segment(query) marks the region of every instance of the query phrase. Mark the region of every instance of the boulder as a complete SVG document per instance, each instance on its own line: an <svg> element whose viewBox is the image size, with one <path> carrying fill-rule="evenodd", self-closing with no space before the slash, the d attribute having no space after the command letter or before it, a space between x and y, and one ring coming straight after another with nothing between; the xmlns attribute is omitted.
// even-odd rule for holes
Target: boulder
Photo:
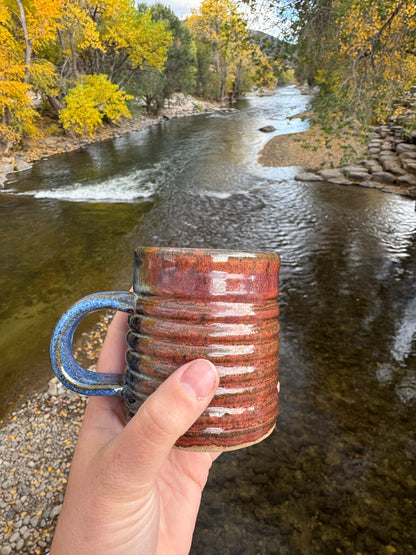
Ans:
<svg viewBox="0 0 416 555"><path fill-rule="evenodd" d="M344 179L344 175L341 169L322 169L317 172L318 175L322 177L323 180L338 179Z"/></svg>
<svg viewBox="0 0 416 555"><path fill-rule="evenodd" d="M353 171L346 174L349 180L353 182L354 183L361 183L367 181L370 177L368 172L364 170L362 171Z"/></svg>
<svg viewBox="0 0 416 555"><path fill-rule="evenodd" d="M406 173L406 174L401 176L397 178L397 184L403 186L416 186L416 175L410 173Z"/></svg>
<svg viewBox="0 0 416 555"><path fill-rule="evenodd" d="M23 160L22 161L18 161L15 166L16 171L22 172L20 171L26 171L32 168L32 164Z"/></svg>
<svg viewBox="0 0 416 555"><path fill-rule="evenodd" d="M376 172L372 174L372 179L381 183L383 183L392 184L396 182L396 177L393 175L389 173L384 171L385 172Z"/></svg>
<svg viewBox="0 0 416 555"><path fill-rule="evenodd" d="M274 131L277 129L272 125L269 125L259 128L259 131L266 133L269 133Z"/></svg>
<svg viewBox="0 0 416 555"><path fill-rule="evenodd" d="M323 181L322 177L313 172L301 172L295 176L295 180L300 181L312 182L313 181Z"/></svg>
<svg viewBox="0 0 416 555"><path fill-rule="evenodd" d="M370 159L365 161L364 161L363 165L372 173L380 171L384 170L383 169L381 165L377 160Z"/></svg>
<svg viewBox="0 0 416 555"><path fill-rule="evenodd" d="M412 160L403 160L403 165L404 167L409 173L416 174L416 160L410 159Z"/></svg>
<svg viewBox="0 0 416 555"><path fill-rule="evenodd" d="M405 143L400 143L397 145L396 146L396 150L398 153L409 152L416 152L416 145L403 142Z"/></svg>

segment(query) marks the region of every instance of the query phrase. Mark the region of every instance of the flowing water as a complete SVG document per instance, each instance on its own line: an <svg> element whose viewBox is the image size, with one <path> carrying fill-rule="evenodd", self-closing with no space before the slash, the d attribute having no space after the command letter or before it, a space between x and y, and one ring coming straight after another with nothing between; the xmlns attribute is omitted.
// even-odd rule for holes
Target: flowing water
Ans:
<svg viewBox="0 0 416 555"><path fill-rule="evenodd" d="M279 251L282 257L281 286L280 415L275 433L259 445L222 455L213 468L203 499L192 550L194 554L414 553L416 549L415 471L416 447L416 214L414 201L375 190L295 181L296 168L264 169L256 163L257 152L270 137L257 131L263 125L274 124L277 134L305 130L307 123L287 117L303 110L308 99L289 86L271 97L248 99L236 111L174 120L75 152L48 158L10 181L0 196L1 247L0 370L2 412L22 393L43 387L52 375L48 358L49 337L59 315L82 295L97 291L128 288L132 278L132 255L135 245L175 245Z"/></svg>

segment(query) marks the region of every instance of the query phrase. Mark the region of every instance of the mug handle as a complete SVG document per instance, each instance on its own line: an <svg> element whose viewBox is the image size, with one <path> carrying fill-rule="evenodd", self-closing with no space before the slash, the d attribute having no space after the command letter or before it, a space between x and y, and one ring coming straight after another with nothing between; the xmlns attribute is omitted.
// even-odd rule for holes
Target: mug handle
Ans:
<svg viewBox="0 0 416 555"><path fill-rule="evenodd" d="M135 310L136 295L131 292L116 291L97 293L86 296L73 305L61 318L56 326L51 340L50 353L53 370L60 381L68 388L83 395L104 396L120 396L124 385L124 374L118 374L94 372L85 369L75 360L72 350L72 344L75 331L81 321L87 314L99 310L111 309L131 313Z"/></svg>

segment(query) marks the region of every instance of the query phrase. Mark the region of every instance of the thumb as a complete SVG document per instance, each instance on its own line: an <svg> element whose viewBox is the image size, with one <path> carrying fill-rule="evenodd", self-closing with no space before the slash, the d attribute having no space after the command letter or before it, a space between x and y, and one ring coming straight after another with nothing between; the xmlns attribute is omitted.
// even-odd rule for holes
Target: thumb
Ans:
<svg viewBox="0 0 416 555"><path fill-rule="evenodd" d="M178 438L186 432L206 408L214 395L219 383L219 375L214 365L207 360L199 359L190 362L182 366L160 385L157 389L145 402L117 439L120 445L115 446L118 453L123 453L123 470L124 478L132 484L142 482L153 481Z"/></svg>

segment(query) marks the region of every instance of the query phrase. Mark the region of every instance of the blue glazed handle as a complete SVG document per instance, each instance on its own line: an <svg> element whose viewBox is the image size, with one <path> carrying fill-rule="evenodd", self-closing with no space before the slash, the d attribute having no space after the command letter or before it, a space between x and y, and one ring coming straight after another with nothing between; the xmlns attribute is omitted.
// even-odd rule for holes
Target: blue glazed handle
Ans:
<svg viewBox="0 0 416 555"><path fill-rule="evenodd" d="M85 297L72 306L60 319L54 331L51 342L50 353L53 369L59 380L68 388L83 395L97 395L120 396L124 383L124 374L101 373L89 371L80 366L74 357L72 350L72 344L75 331L82 319L91 312L99 310L112 309L130 313L134 311L136 295L130 292L115 291L117 292L106 292L93 294Z"/></svg>

